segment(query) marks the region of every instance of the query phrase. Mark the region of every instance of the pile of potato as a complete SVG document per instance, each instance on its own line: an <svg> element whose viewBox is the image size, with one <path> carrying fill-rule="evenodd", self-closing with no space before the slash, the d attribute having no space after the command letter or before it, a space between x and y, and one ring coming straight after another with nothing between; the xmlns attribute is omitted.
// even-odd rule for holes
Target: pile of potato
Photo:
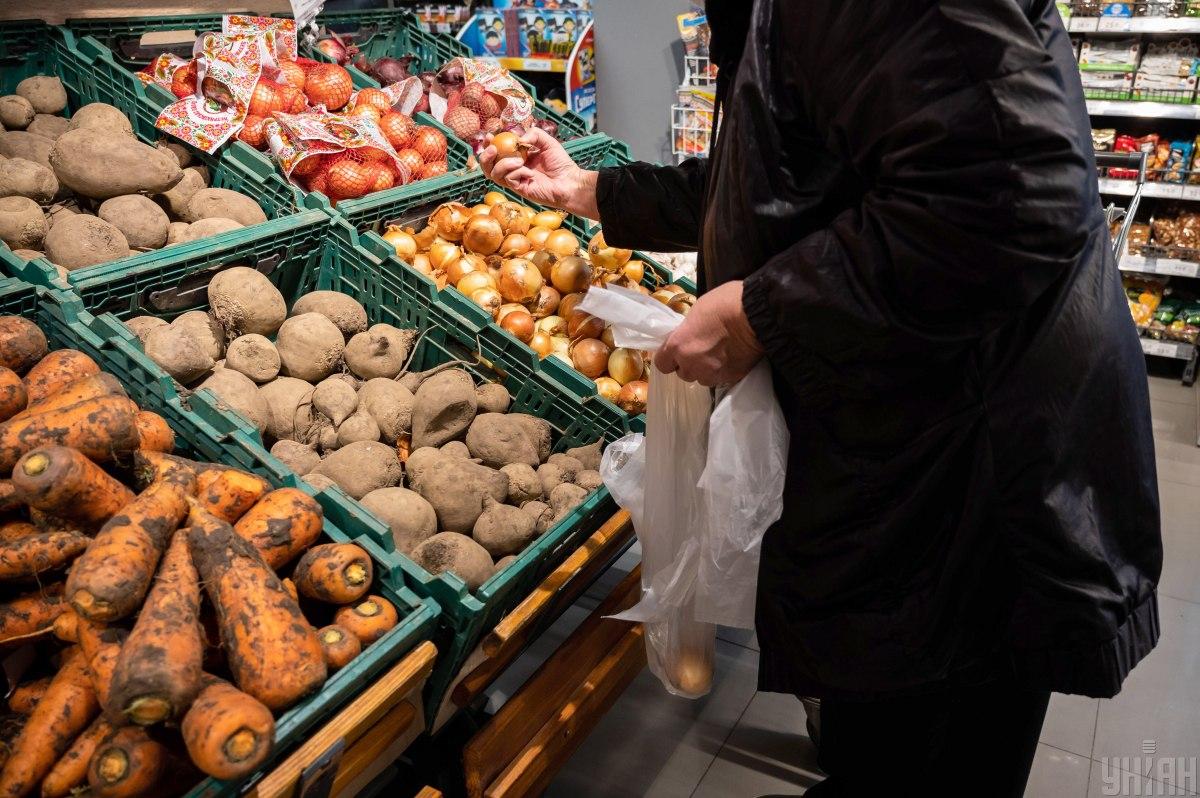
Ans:
<svg viewBox="0 0 1200 798"><path fill-rule="evenodd" d="M259 272L239 265L218 274L207 288L210 310L185 313L170 323L147 315L127 321L150 357L184 385L211 389L222 402L256 424L277 458L318 489L336 484L390 527L396 548L435 574L452 570L474 590L599 487L600 443L551 455L552 431L548 422L530 415L508 412L512 398L501 384L476 385L470 374L452 362L422 373L405 370L416 334L384 324L369 325L365 308L353 298L333 291L314 291L297 300L288 314L283 295Z"/></svg>
<svg viewBox="0 0 1200 798"><path fill-rule="evenodd" d="M25 260L44 256L63 273L266 221L266 214L253 198L229 189L208 187L212 179L204 165L191 166L188 149L177 143L150 146L136 139L129 120L117 107L95 102L78 109L69 119L60 116L68 104L65 91L58 77L34 76L19 82L16 94L0 97L0 240Z"/></svg>

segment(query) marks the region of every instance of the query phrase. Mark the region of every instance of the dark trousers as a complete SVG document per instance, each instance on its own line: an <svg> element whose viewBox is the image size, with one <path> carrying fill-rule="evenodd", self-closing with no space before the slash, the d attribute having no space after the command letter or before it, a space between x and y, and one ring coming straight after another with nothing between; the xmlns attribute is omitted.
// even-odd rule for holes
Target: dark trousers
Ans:
<svg viewBox="0 0 1200 798"><path fill-rule="evenodd" d="M983 684L946 686L918 696L882 697L864 701L821 700L818 764L829 777L805 793L810 798L852 798L882 796L972 796L976 798L1022 798L1047 709L1049 693L1024 689L1006 682L994 681Z"/></svg>

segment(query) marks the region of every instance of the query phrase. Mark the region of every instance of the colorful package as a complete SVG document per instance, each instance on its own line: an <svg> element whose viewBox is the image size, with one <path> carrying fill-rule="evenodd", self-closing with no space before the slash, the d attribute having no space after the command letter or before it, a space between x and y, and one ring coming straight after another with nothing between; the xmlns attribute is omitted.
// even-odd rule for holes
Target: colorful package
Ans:
<svg viewBox="0 0 1200 798"><path fill-rule="evenodd" d="M1105 152L1112 151L1116 138L1116 130L1111 128L1105 129L1091 129L1094 152Z"/></svg>
<svg viewBox="0 0 1200 798"><path fill-rule="evenodd" d="M1191 141L1178 140L1170 143L1169 148L1169 153L1162 178L1163 182L1178 183L1183 183L1193 158L1193 145Z"/></svg>

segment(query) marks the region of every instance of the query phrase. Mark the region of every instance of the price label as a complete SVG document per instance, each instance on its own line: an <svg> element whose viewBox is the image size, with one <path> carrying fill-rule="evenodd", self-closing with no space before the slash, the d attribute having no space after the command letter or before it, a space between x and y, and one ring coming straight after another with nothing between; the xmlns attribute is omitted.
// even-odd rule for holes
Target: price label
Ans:
<svg viewBox="0 0 1200 798"><path fill-rule="evenodd" d="M552 71L552 63L551 59L523 59L522 68L526 71L542 71L547 72Z"/></svg>
<svg viewBox="0 0 1200 798"><path fill-rule="evenodd" d="M1143 192L1145 196L1150 197L1174 199L1182 198L1183 186L1179 184L1163 183L1150 183L1145 185Z"/></svg>
<svg viewBox="0 0 1200 798"><path fill-rule="evenodd" d="M1097 31L1106 32L1126 32L1133 30L1133 22L1131 18L1123 17L1113 17L1103 17L1098 20Z"/></svg>
<svg viewBox="0 0 1200 798"><path fill-rule="evenodd" d="M1102 178L1098 180L1100 193L1105 194L1111 194L1131 196L1134 190L1134 185L1132 181L1109 178Z"/></svg>
<svg viewBox="0 0 1200 798"><path fill-rule="evenodd" d="M1141 339L1142 348L1145 354L1163 357L1175 357L1178 350L1177 345L1173 343L1148 339Z"/></svg>
<svg viewBox="0 0 1200 798"><path fill-rule="evenodd" d="M1174 259L1164 259L1156 262L1152 260L1147 262L1158 273L1172 276L1195 277L1200 269L1200 264Z"/></svg>
<svg viewBox="0 0 1200 798"><path fill-rule="evenodd" d="M1200 200L1200 184L1191 184L1184 186L1181 198L1184 200L1188 200L1195 201Z"/></svg>
<svg viewBox="0 0 1200 798"><path fill-rule="evenodd" d="M1079 32L1083 33L1090 32L1094 32L1098 30L1099 19L1094 17L1075 17L1070 20L1069 30L1072 32Z"/></svg>

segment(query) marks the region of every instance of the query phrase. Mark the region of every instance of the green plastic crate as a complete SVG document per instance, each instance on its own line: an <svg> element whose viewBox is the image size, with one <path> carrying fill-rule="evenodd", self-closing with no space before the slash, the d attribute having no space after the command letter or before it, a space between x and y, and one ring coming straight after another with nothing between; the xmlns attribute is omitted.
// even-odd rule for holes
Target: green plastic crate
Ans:
<svg viewBox="0 0 1200 798"><path fill-rule="evenodd" d="M597 133L565 142L564 147L578 165L588 169L595 169L603 167L625 165L633 161L628 145L603 133Z"/></svg>
<svg viewBox="0 0 1200 798"><path fill-rule="evenodd" d="M88 353L106 370L119 377L134 399L164 416L176 434L177 450L186 456L238 465L226 456L228 448L179 404L178 398L160 402L158 394L142 392L129 376L147 377L144 370L130 369L125 352L114 351L123 342L107 336L106 325L82 309L78 299L61 291L39 287L10 277L0 279L0 314L18 315L37 322L54 348L72 347ZM412 591L388 577L392 556L381 550L370 540L358 540L377 563L381 572L373 591L395 604L401 621L346 667L329 678L319 692L276 719L276 747L266 769L307 738L307 733L345 705L387 666L395 662L418 643L431 638L440 611L432 598L419 599ZM237 783L205 779L188 792L188 796L236 795L262 775L263 771ZM324 531L329 540L342 543L352 539L331 520L326 518Z"/></svg>

